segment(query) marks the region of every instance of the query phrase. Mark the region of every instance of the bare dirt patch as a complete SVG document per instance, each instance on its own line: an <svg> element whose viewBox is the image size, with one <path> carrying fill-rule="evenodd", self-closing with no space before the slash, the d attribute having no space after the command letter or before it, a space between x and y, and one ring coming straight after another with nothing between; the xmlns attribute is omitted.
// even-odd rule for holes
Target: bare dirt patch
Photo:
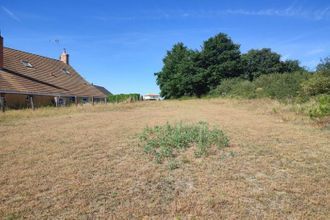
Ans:
<svg viewBox="0 0 330 220"><path fill-rule="evenodd" d="M34 112L27 111L13 111L0 116L0 218L16 218L41 219L45 218L74 219L114 218L127 219L138 218L165 219L177 217L183 218L224 219L242 218L313 219L330 219L330 198L329 194L330 182L330 130L317 128L308 119L288 113L275 114L271 109L278 105L268 101L237 101L218 99L196 100L143 103L59 109L40 109ZM231 146L206 157L196 159L188 155L184 163L179 169L170 170L147 157L138 145L137 135L147 125L151 126L180 121L192 122L205 121L224 130L229 137Z"/></svg>

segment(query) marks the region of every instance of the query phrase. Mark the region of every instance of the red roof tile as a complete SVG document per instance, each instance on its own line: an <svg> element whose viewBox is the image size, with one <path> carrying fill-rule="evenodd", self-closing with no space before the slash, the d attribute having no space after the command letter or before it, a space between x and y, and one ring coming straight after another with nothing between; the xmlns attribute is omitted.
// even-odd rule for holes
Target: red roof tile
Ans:
<svg viewBox="0 0 330 220"><path fill-rule="evenodd" d="M0 74L0 91L11 91L19 93L34 93L42 95L52 95L90 97L92 96L97 97L106 97L103 93L90 84L83 78L70 66L58 60L37 55L5 47L4 50L4 67ZM23 64L22 61L26 61L32 65L32 67L28 67Z"/></svg>

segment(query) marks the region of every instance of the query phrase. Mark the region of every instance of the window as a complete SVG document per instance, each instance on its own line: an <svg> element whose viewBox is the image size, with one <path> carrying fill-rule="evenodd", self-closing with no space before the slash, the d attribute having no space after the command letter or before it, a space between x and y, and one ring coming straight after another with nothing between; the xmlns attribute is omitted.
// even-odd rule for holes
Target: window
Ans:
<svg viewBox="0 0 330 220"><path fill-rule="evenodd" d="M24 66L29 68L33 68L33 66L30 62L26 60L22 60L21 62Z"/></svg>
<svg viewBox="0 0 330 220"><path fill-rule="evenodd" d="M67 75L71 75L71 73L65 68L63 68L62 71Z"/></svg>

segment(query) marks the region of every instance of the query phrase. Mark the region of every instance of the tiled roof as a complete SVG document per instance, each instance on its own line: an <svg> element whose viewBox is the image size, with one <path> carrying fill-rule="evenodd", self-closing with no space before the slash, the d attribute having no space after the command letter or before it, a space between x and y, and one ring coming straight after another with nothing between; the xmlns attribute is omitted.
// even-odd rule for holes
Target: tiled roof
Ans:
<svg viewBox="0 0 330 220"><path fill-rule="evenodd" d="M94 85L94 87L104 94L108 96L108 95L112 95L113 94L104 87L96 85Z"/></svg>
<svg viewBox="0 0 330 220"><path fill-rule="evenodd" d="M92 97L90 96L99 97L106 97L103 93L96 89L85 80L70 66L58 60L37 55L5 47L4 50L4 67L0 74L0 91L13 91L25 93L34 93L42 95L54 95L69 96ZM30 63L32 67L27 66L23 64L24 61Z"/></svg>
<svg viewBox="0 0 330 220"><path fill-rule="evenodd" d="M41 94L42 95L58 95L65 94L68 92L65 90L61 89L45 84L38 82L37 82L26 77L5 71L0 70L0 93L13 93L35 95Z"/></svg>

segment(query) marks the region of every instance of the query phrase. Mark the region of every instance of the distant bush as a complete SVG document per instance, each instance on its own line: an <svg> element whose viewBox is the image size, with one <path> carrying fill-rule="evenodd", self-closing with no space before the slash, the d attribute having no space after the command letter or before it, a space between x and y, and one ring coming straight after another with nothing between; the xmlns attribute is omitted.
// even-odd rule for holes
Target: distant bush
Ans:
<svg viewBox="0 0 330 220"><path fill-rule="evenodd" d="M255 98L256 94L255 93L255 87L253 83L247 80L246 80L239 78L233 78L231 79L227 79L223 80L221 84L216 88L210 92L211 97L212 96L225 96L234 97L251 98Z"/></svg>
<svg viewBox="0 0 330 220"><path fill-rule="evenodd" d="M221 83L221 84L214 89L215 90L210 91L210 95L213 96L225 96L230 95L234 87L241 83L241 82L245 80L242 79L237 77L238 78L224 79Z"/></svg>
<svg viewBox="0 0 330 220"><path fill-rule="evenodd" d="M216 128L210 129L208 124L205 122L200 122L196 124L188 125L180 123L172 125L168 124L161 126L156 126L152 128L146 127L140 136L140 140L143 146L146 153L152 155L158 163L162 163L166 159L172 161L169 165L171 169L176 168L178 163L176 161L173 165L173 159L181 152L191 147L196 147L195 156L198 157L208 154L208 150L211 146L215 146L220 149L228 146L229 142L225 134L220 130Z"/></svg>
<svg viewBox="0 0 330 220"><path fill-rule="evenodd" d="M112 95L108 96L108 102L112 103L129 102L139 101L141 99L141 95L140 94L136 94L132 93L134 94L124 94Z"/></svg>
<svg viewBox="0 0 330 220"><path fill-rule="evenodd" d="M266 97L274 99L282 100L293 99L299 95L301 88L301 84L306 81L310 78L310 74L303 72L297 72L293 73L286 73L282 74L274 73L276 74L263 75L259 77L253 82L258 90L257 91L257 97Z"/></svg>
<svg viewBox="0 0 330 220"><path fill-rule="evenodd" d="M328 116L330 116L330 95L322 95L318 97L317 97L316 101L317 101L316 105L315 105L311 108L309 112L310 116L310 117L314 118L318 118Z"/></svg>
<svg viewBox="0 0 330 220"><path fill-rule="evenodd" d="M245 98L249 99L256 98L256 88L253 82L246 80L244 80L239 83L233 86L231 93L232 96L237 97Z"/></svg>
<svg viewBox="0 0 330 220"><path fill-rule="evenodd" d="M324 72L320 72L315 74L308 80L303 83L302 84L302 94L306 95L307 96L314 96L322 94L330 94L330 74L328 74Z"/></svg>
<svg viewBox="0 0 330 220"><path fill-rule="evenodd" d="M210 92L211 97L221 96L247 98L269 98L279 100L283 102L289 102L297 104L298 108L303 108L303 113L308 114L313 118L321 118L330 115L330 79L329 58L327 62L318 67L317 72L313 74L305 71L300 71L289 73L277 73L262 75L252 81L248 81L241 78L224 79L218 87Z"/></svg>
<svg viewBox="0 0 330 220"><path fill-rule="evenodd" d="M218 87L210 92L210 96L227 96L231 97L252 98L263 98L267 97L269 98L281 100L292 99L298 96L302 87L301 84L306 81L310 78L310 74L303 72L297 72L293 73L287 73L281 74L277 73L265 75L262 75L253 81L244 80L240 78L225 79Z"/></svg>

